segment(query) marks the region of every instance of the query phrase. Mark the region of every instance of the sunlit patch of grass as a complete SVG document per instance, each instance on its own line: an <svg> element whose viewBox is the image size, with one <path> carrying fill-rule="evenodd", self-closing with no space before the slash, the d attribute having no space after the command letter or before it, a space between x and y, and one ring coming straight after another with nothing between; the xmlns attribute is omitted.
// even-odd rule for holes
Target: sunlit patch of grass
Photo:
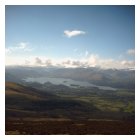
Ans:
<svg viewBox="0 0 140 140"><path fill-rule="evenodd" d="M25 98L35 100L39 100L43 99L35 95L30 95L23 92L19 92L8 90L6 90L6 96L11 97L9 96L14 97L12 96L16 97Z"/></svg>
<svg viewBox="0 0 140 140"><path fill-rule="evenodd" d="M135 111L135 103L133 102L129 102L127 106L124 111L125 112L134 113Z"/></svg>
<svg viewBox="0 0 140 140"><path fill-rule="evenodd" d="M116 95L123 96L134 96L136 94L134 92L126 90L118 90L116 93Z"/></svg>
<svg viewBox="0 0 140 140"><path fill-rule="evenodd" d="M91 97L87 97L83 96L76 99L78 100L90 103L98 108L99 110L104 111L115 111L116 112L122 110L126 107L125 103L124 103L120 101L113 101L109 100L106 98L102 98L95 96Z"/></svg>

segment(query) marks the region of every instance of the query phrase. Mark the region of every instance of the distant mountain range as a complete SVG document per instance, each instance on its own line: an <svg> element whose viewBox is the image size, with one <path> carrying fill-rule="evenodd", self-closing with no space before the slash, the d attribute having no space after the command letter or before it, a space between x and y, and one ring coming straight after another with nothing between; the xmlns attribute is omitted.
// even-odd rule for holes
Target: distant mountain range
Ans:
<svg viewBox="0 0 140 140"><path fill-rule="evenodd" d="M92 68L56 68L38 67L26 67L16 66L10 67L6 67L6 81L17 82L22 82L23 79L30 77L34 77L34 78L38 77L42 77L61 78L66 78L79 81L87 81L93 84L99 85L102 86L109 86L115 88L136 89L135 88L135 70L131 69L108 69Z"/></svg>

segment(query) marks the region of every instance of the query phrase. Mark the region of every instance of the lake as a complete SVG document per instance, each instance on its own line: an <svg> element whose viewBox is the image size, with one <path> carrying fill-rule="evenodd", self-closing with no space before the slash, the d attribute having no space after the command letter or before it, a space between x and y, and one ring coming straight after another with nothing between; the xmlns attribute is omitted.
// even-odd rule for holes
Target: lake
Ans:
<svg viewBox="0 0 140 140"><path fill-rule="evenodd" d="M95 85L85 81L78 81L70 79L62 78L51 78L45 77L33 78L30 77L23 79L24 81L29 82L37 82L43 84L47 82L49 82L56 85L63 85L75 88L80 86L83 87L96 87L103 90L116 90L116 89L111 87L105 86L101 86Z"/></svg>

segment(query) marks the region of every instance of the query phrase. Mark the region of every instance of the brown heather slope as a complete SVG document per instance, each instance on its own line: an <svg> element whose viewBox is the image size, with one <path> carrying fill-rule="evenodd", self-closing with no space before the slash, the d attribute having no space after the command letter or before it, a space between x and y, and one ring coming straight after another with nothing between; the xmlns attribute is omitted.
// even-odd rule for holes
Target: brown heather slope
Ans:
<svg viewBox="0 0 140 140"><path fill-rule="evenodd" d="M9 135L52 135L134 135L135 133L135 127L133 122L129 121L123 121L97 120L84 120L80 121L70 120L60 119L62 120L55 119L51 120L47 119L42 121L40 120L37 121L32 118L32 120L15 120L17 121L7 120L6 123L6 134Z"/></svg>

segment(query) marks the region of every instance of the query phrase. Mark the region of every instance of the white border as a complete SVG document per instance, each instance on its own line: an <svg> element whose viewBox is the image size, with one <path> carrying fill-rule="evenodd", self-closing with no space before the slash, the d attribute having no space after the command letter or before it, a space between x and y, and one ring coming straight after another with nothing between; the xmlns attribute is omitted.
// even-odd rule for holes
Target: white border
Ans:
<svg viewBox="0 0 140 140"><path fill-rule="evenodd" d="M140 130L139 132L140 128L140 107L139 109L140 105L140 87L139 82L140 84L139 80L140 74L140 53L139 55L140 49L140 22L139 18L140 8L140 4L138 0L137 0L135 6L135 120L136 118L135 126L136 124L135 128L136 128L135 132L136 136L139 136L140 138Z"/></svg>
<svg viewBox="0 0 140 140"><path fill-rule="evenodd" d="M6 6L7 5L133 5L135 4L135 0L3 0Z"/></svg>
<svg viewBox="0 0 140 140"><path fill-rule="evenodd" d="M1 22L0 29L0 136L5 133L5 19L4 21L5 17L5 8L4 4L0 1L0 24Z"/></svg>
<svg viewBox="0 0 140 140"><path fill-rule="evenodd" d="M126 139L131 139L135 140L139 139L140 133L140 115L139 111L140 105L139 106L140 100L139 84L140 74L140 61L139 63L140 57L140 50L138 46L140 46L140 44L139 40L140 36L139 32L140 30L139 25L140 27L139 15L140 11L139 0L0 0L0 49L0 66L1 64L0 71L0 139L12 140L11 139L17 140L21 139L22 140L30 138L37 139L64 139L79 139L77 138L84 139L94 139L98 140L103 139L111 140ZM5 135L5 94L4 96L5 90L4 84L5 82L5 5L135 5L136 4L135 9L136 7L136 22L135 27L136 35L135 40L136 38L136 43L135 47L136 51L136 97L136 135L132 136L125 136L117 135L119 136L110 135L112 136L97 135L85 136L87 135L77 136L71 136L73 135L68 136L62 135L64 136L50 135L52 136L47 135L37 136L20 136L22 135L16 136L11 136Z"/></svg>

